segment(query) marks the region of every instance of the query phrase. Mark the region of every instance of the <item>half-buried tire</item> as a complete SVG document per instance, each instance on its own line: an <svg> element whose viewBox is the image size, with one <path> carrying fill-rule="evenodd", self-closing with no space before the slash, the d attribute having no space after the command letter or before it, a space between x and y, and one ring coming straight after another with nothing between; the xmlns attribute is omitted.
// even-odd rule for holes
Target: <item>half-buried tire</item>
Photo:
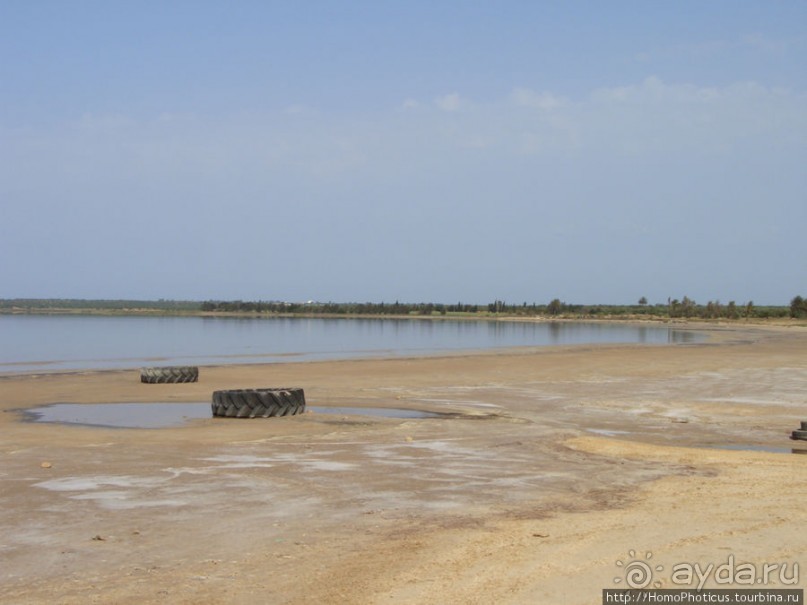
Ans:
<svg viewBox="0 0 807 605"><path fill-rule="evenodd" d="M141 382L158 384L167 383L184 383L197 382L199 373L198 367L192 366L176 366L172 367L163 367L141 368Z"/></svg>
<svg viewBox="0 0 807 605"><path fill-rule="evenodd" d="M305 403L304 392L302 388L267 388L265 389L246 389L214 391L212 397L212 410L213 416L237 418L260 418L297 415L305 411Z"/></svg>

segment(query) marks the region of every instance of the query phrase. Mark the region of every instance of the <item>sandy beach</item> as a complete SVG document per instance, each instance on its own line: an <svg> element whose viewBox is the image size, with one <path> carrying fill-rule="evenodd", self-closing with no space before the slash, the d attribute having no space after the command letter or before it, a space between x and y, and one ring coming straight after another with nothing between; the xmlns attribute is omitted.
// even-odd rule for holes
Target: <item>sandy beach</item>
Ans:
<svg viewBox="0 0 807 605"><path fill-rule="evenodd" d="M652 587L693 588L671 574L675 566L737 564L786 566L754 587L803 589L807 572L807 456L791 452L807 445L788 438L807 416L807 326L738 326L709 328L710 339L700 344L542 347L435 357L202 367L198 384L143 385L136 370L0 375L0 602L11 604L160 603L215 604L404 603L585 605L600 603L603 588L624 587L630 561L651 562ZM23 421L22 409L53 403L208 402L216 389L302 386L308 405L414 409L441 413L435 418L388 418L375 415L312 413L281 419L200 419L166 429L117 429ZM712 574L703 587L744 587L738 583L720 584Z"/></svg>

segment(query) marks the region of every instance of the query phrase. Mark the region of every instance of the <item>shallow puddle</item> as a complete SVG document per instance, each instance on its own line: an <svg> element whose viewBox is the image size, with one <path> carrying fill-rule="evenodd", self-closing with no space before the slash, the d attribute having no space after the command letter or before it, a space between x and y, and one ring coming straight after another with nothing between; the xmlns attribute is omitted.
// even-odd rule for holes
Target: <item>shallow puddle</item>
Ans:
<svg viewBox="0 0 807 605"><path fill-rule="evenodd" d="M807 449L791 448L758 445L734 444L727 445L716 445L710 446L710 449L718 449L740 451L754 451L774 453L782 453L807 454Z"/></svg>
<svg viewBox="0 0 807 605"><path fill-rule="evenodd" d="M37 422L120 428L163 428L181 425L191 420L212 418L211 403L159 403L123 403L89 404L59 403L23 410L24 421ZM439 418L440 414L418 410L394 408L306 406L306 411L318 414L339 415L360 415L393 418Z"/></svg>

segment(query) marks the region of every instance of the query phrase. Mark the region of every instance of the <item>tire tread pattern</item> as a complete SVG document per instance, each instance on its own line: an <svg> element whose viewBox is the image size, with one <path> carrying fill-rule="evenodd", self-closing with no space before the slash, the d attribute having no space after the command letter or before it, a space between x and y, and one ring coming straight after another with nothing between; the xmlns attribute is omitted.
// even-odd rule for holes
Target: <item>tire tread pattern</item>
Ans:
<svg viewBox="0 0 807 605"><path fill-rule="evenodd" d="M295 387L291 388L271 388L230 390L214 391L212 398L212 410L213 416L237 418L260 418L289 416L299 414L305 411L305 401L303 389Z"/></svg>
<svg viewBox="0 0 807 605"><path fill-rule="evenodd" d="M163 367L141 368L141 382L155 384L178 383L184 383L197 382L199 373L198 367L192 366L175 366L171 367Z"/></svg>

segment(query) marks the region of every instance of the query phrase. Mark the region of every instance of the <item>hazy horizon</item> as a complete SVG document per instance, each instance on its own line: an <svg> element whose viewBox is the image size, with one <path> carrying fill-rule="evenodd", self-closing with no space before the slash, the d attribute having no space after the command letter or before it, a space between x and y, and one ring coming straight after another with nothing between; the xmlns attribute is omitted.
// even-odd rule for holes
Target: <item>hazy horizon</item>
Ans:
<svg viewBox="0 0 807 605"><path fill-rule="evenodd" d="M694 300L781 305L807 292L807 256L802 252L807 203L807 5L797 1L735 3L523 2L212 2L69 3L45 1L0 3L0 297L157 300L399 301L543 304L555 298L574 304L635 304L642 295L652 304L686 296Z"/></svg>
<svg viewBox="0 0 807 605"><path fill-rule="evenodd" d="M390 305L399 304L403 306L424 305L434 304L449 307L457 304L485 308L500 301L503 307L520 307L524 305L540 307L546 307L555 300L516 301L500 300L481 301L465 300L433 300L429 299L417 300L364 300L358 299L336 300L248 299L177 299L167 298L153 299L81 298L50 297L46 298L14 297L10 298L0 298L0 302L6 303L14 301L58 301L88 303L92 302L103 303L139 303L159 305L161 303L181 305L187 304L222 303L249 303L304 305ZM789 307L796 295L781 303L759 303L751 299L739 300L726 300L716 297L700 300L693 299L686 295L681 296L671 296L664 300L640 302L577 301L556 299L563 304L575 307L622 307L641 306L650 307L667 306L672 303L682 303L685 296L693 304L706 307L709 303L716 303L724 307L733 302L739 310L750 304L754 307Z"/></svg>

